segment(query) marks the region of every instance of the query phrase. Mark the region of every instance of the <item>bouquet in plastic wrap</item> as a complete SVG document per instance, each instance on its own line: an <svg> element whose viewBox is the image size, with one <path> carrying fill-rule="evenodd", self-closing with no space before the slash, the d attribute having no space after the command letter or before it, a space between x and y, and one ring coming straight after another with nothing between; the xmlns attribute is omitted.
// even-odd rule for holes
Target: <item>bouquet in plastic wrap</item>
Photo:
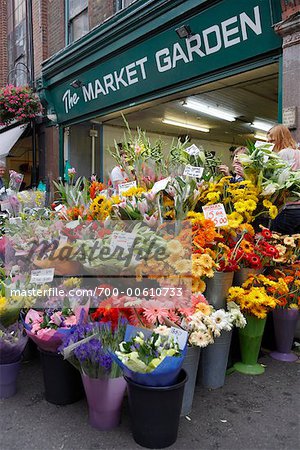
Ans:
<svg viewBox="0 0 300 450"><path fill-rule="evenodd" d="M42 311L38 311L31 308L26 315L24 325L28 336L36 343L38 347L45 351L56 352L61 345L63 340L71 331L75 325L86 318L88 313L88 308L87 310L83 307L79 307L74 311L70 308L64 308L60 310L54 309L46 309Z"/></svg>
<svg viewBox="0 0 300 450"><path fill-rule="evenodd" d="M22 354L28 339L24 331L24 328L22 324L17 322L6 328L0 325L0 364L7 364L16 362L20 360Z"/></svg>
<svg viewBox="0 0 300 450"><path fill-rule="evenodd" d="M119 344L119 351L115 351L114 358L122 369L125 376L135 382L142 385L161 387L171 385L175 383L181 369L186 352L187 332L174 328L169 328L162 333L147 329L139 328L128 325L125 334L125 340Z"/></svg>
<svg viewBox="0 0 300 450"><path fill-rule="evenodd" d="M17 171L11 170L9 172L10 177L9 184L9 189L14 192L19 192L24 176L25 175L15 172Z"/></svg>

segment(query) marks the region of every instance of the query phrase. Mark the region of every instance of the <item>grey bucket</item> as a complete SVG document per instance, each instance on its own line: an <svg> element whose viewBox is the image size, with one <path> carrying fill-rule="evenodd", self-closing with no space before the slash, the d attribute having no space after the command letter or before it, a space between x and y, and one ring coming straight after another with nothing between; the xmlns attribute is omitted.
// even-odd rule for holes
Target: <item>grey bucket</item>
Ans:
<svg viewBox="0 0 300 450"><path fill-rule="evenodd" d="M214 277L206 280L206 289L204 295L210 305L212 305L215 309L219 309L224 308L225 310L226 300L227 294L229 289L232 285L233 280L234 272L215 272Z"/></svg>
<svg viewBox="0 0 300 450"><path fill-rule="evenodd" d="M191 413L193 400L196 381L197 374L199 363L201 347L188 347L186 356L184 360L182 368L187 372L188 376L188 380L185 385L181 412L181 416L185 416Z"/></svg>
<svg viewBox="0 0 300 450"><path fill-rule="evenodd" d="M200 384L206 388L215 389L222 387L225 382L226 371L232 334L232 331L222 331L220 337L216 338L214 343L207 346L206 348L202 349L197 380L197 384Z"/></svg>

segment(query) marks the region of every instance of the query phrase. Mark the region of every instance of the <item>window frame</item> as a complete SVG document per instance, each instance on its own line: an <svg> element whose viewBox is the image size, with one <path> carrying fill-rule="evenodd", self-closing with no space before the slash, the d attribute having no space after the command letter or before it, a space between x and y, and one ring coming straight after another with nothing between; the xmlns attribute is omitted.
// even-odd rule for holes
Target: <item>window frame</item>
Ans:
<svg viewBox="0 0 300 450"><path fill-rule="evenodd" d="M20 62L28 67L29 53L28 19L27 8L27 1L25 0L22 2L22 6L20 5L16 6L16 0L8 0L7 5L7 12L11 14L8 18L8 25L12 25L12 29L8 28L7 33L9 43L8 46L8 52L11 54L8 54L8 82L10 82L10 75L13 74L12 82L18 85L17 80L19 78L23 79L26 85L29 81L29 75L23 66L19 70L25 72L19 76L16 73L18 69L14 71L15 68L18 62ZM24 21L24 43L22 51L18 53L17 39L16 32L16 27L20 25ZM22 7L25 6L25 13L24 18L20 21L16 23L15 13L17 9ZM19 38L18 42L21 40ZM11 39L8 37L11 36Z"/></svg>
<svg viewBox="0 0 300 450"><path fill-rule="evenodd" d="M70 0L65 0L65 42L66 46L72 43L77 41L80 38L73 40L72 39L72 25L73 21L81 15L86 14L87 14L88 22L88 26L89 24L88 9L88 1L86 6L75 15L70 18ZM81 36L81 37L85 35L86 33ZM88 32L90 31L88 28Z"/></svg>

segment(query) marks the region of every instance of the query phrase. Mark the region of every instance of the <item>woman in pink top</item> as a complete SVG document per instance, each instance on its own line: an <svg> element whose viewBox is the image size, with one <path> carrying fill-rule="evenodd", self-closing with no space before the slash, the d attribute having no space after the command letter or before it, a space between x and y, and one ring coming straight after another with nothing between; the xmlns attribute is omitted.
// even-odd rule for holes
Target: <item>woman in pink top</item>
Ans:
<svg viewBox="0 0 300 450"><path fill-rule="evenodd" d="M288 128L280 123L270 129L267 134L268 141L274 144L274 150L282 159L286 161L293 171L300 170L300 151ZM271 228L273 230L285 234L294 234L300 232L300 201L295 202L287 202L281 211L272 223Z"/></svg>

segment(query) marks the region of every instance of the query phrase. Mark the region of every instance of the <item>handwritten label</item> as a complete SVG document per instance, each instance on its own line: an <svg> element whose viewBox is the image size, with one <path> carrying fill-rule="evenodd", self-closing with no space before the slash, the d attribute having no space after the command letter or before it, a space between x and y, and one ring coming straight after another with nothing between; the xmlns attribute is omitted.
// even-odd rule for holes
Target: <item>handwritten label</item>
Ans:
<svg viewBox="0 0 300 450"><path fill-rule="evenodd" d="M203 206L202 208L204 215L205 218L213 221L216 227L219 227L228 225L228 221L226 213L223 204L220 203L218 204Z"/></svg>
<svg viewBox="0 0 300 450"><path fill-rule="evenodd" d="M186 332L185 330L175 327L171 327L170 334L178 344L180 350L183 350L185 347L187 342L188 336L187 330Z"/></svg>
<svg viewBox="0 0 300 450"><path fill-rule="evenodd" d="M200 167L193 166L189 165L187 165L184 170L183 176L188 176L194 178L201 178L204 170L204 168Z"/></svg>
<svg viewBox="0 0 300 450"><path fill-rule="evenodd" d="M154 184L151 190L152 193L156 194L161 191L165 189L170 181L170 177L167 177L167 178L160 180L155 183Z"/></svg>
<svg viewBox="0 0 300 450"><path fill-rule="evenodd" d="M120 197L124 191L125 192L131 188L137 186L136 181L132 181L130 182L122 183L118 185L118 190Z"/></svg>
<svg viewBox="0 0 300 450"><path fill-rule="evenodd" d="M112 252L116 247L120 247L129 250L132 246L136 237L137 236L133 233L115 231L111 234L111 241L110 248Z"/></svg>
<svg viewBox="0 0 300 450"><path fill-rule="evenodd" d="M50 268L48 269L44 269L32 270L31 273L30 283L41 284L49 282L52 282L54 277L54 273L55 269L54 268Z"/></svg>
<svg viewBox="0 0 300 450"><path fill-rule="evenodd" d="M199 155L200 153L200 149L194 144L191 145L191 146L185 149L185 150L189 155L194 156Z"/></svg>

